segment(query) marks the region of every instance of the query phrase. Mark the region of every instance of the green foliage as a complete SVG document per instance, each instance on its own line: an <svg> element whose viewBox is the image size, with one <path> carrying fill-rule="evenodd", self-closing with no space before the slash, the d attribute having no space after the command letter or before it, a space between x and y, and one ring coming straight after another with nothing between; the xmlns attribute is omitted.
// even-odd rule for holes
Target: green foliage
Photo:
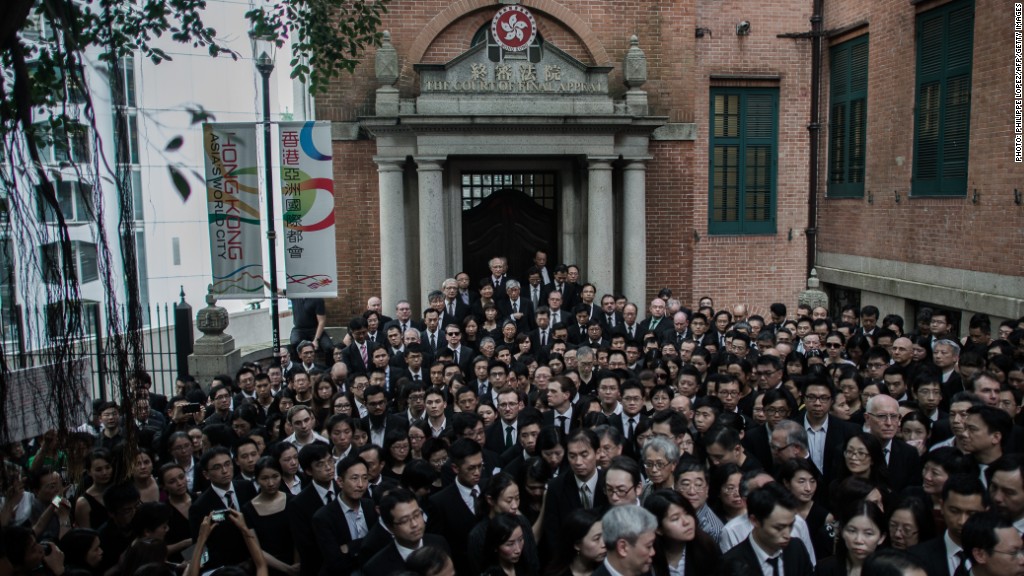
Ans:
<svg viewBox="0 0 1024 576"><path fill-rule="evenodd" d="M325 91L329 81L344 71L351 72L358 62L358 58L363 48L369 45L380 46L381 34L378 30L382 14L386 12L386 0L355 1L333 0L295 0L290 2L277 2L251 10L245 15L252 21L254 33L271 36L281 45L286 38L290 38L294 56L290 63L292 69L291 76L309 85L310 92L314 94Z"/></svg>

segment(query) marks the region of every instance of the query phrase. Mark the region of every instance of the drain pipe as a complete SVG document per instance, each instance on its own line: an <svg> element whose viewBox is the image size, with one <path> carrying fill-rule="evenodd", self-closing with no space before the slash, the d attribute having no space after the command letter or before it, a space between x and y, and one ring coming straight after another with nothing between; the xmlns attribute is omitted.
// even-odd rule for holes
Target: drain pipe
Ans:
<svg viewBox="0 0 1024 576"><path fill-rule="evenodd" d="M813 0L813 13L810 19L812 28L811 33L812 45L810 115L810 121L808 125L810 150L809 159L809 186L807 214L808 220L805 232L807 240L807 262L806 277L810 277L815 264L816 252L816 243L817 195L819 175L819 138L821 126L819 120L819 96L821 81L821 56L823 33L823 0Z"/></svg>

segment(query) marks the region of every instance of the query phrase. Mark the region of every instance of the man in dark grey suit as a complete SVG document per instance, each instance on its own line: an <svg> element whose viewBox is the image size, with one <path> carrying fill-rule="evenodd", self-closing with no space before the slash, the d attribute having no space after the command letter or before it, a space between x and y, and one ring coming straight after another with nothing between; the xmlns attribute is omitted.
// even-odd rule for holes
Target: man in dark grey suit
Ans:
<svg viewBox="0 0 1024 576"><path fill-rule="evenodd" d="M332 504L324 506L313 515L313 531L323 559L319 574L325 576L332 574L352 574L364 560L361 553L363 541L371 528L377 524L378 518L373 500L366 496L369 479L369 473L367 463L358 456L347 456L337 463L336 468L338 486L340 495Z"/></svg>
<svg viewBox="0 0 1024 576"><path fill-rule="evenodd" d="M966 563L969 559L970 551L965 551L962 547L962 533L965 524L972 515L987 510L989 503L989 493L976 475L970 474L957 474L950 476L943 487L941 502L941 513L947 525L946 531L941 535L911 547L907 550L917 558L929 576L966 576L969 572Z"/></svg>
<svg viewBox="0 0 1024 576"><path fill-rule="evenodd" d="M658 523L656 517L648 511L636 505L624 505L611 508L602 518L603 539L607 550L607 555L604 561L593 574L597 576L608 576L615 574L626 576L640 576L649 573L655 552L654 545Z"/></svg>
<svg viewBox="0 0 1024 576"><path fill-rule="evenodd" d="M754 575L775 576L810 576L815 572L808 552L800 539L791 537L799 504L793 495L776 483L770 483L754 491L747 497L747 510L754 528L748 538L725 553L721 574L725 576L750 576Z"/></svg>
<svg viewBox="0 0 1024 576"><path fill-rule="evenodd" d="M363 573L370 575L396 574L405 570L407 558L415 551L425 546L431 546L443 550L450 555L450 551L446 539L438 535L425 533L425 516L413 492L400 487L382 498L380 505L380 520L393 537L393 541L373 556L363 567Z"/></svg>

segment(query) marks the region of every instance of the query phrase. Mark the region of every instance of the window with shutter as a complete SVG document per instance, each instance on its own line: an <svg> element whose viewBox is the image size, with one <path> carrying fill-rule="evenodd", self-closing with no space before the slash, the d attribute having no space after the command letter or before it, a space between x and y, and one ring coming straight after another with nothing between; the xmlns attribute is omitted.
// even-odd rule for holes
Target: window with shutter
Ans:
<svg viewBox="0 0 1024 576"><path fill-rule="evenodd" d="M711 92L711 124L709 182L709 234L769 234L775 232L778 113L778 89L715 88Z"/></svg>
<svg viewBox="0 0 1024 576"><path fill-rule="evenodd" d="M974 4L972 0L959 0L919 15L917 22L917 58L913 179L911 193L915 195L966 196L967 187L969 126L974 15Z"/></svg>
<svg viewBox="0 0 1024 576"><path fill-rule="evenodd" d="M862 197L864 193L866 149L866 111L868 76L868 37L865 35L833 47L830 52L830 83L828 193L829 197Z"/></svg>

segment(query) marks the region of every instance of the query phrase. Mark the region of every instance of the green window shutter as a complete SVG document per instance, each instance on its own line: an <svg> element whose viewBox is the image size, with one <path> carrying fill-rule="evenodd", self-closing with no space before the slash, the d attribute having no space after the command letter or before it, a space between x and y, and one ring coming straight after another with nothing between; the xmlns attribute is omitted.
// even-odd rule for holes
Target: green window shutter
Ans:
<svg viewBox="0 0 1024 576"><path fill-rule="evenodd" d="M960 0L919 15L917 25L917 45L916 102L914 136L914 155L912 195L927 195L965 196L967 191L969 125L974 17L974 5L972 0Z"/></svg>
<svg viewBox="0 0 1024 576"><path fill-rule="evenodd" d="M830 197L862 197L864 193L866 150L866 112L868 77L868 37L865 35L833 47L830 52L830 83L828 183L827 192Z"/></svg>
<svg viewBox="0 0 1024 576"><path fill-rule="evenodd" d="M711 130L709 180L709 234L770 234L775 232L776 187L777 179L778 89L713 89L711 96Z"/></svg>

